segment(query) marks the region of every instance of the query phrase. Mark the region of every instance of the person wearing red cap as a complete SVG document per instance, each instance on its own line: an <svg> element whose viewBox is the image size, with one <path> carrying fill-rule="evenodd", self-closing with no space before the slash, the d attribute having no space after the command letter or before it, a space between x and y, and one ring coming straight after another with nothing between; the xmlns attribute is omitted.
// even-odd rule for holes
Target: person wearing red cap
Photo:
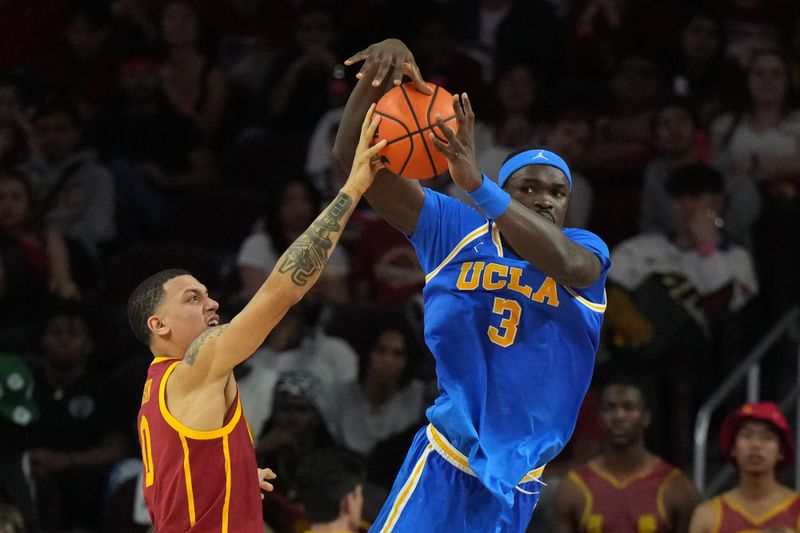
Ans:
<svg viewBox="0 0 800 533"><path fill-rule="evenodd" d="M736 466L739 474L739 482L733 489L702 503L694 512L690 525L689 533L734 533L742 531L760 531L772 533L786 533L800 530L800 494L780 484L776 479L776 470L791 463L794 458L794 447L788 422L774 402L746 403L727 418L721 427L721 448L724 456Z"/></svg>

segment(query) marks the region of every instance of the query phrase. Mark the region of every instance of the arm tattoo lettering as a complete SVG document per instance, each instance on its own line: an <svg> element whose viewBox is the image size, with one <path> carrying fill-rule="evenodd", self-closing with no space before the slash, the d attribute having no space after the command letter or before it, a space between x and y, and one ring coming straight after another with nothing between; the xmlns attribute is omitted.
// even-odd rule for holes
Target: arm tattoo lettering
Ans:
<svg viewBox="0 0 800 533"><path fill-rule="evenodd" d="M299 286L304 286L313 275L322 270L328 258L333 245L329 237L331 233L337 233L342 230L341 221L354 201L346 193L340 193L335 200L287 250L283 261L279 266L279 273L290 273L292 282Z"/></svg>
<svg viewBox="0 0 800 533"><path fill-rule="evenodd" d="M201 334L193 341L183 359L186 364L191 365L195 362L200 349L207 341L215 338L222 334L231 324L223 324L218 326L212 327Z"/></svg>

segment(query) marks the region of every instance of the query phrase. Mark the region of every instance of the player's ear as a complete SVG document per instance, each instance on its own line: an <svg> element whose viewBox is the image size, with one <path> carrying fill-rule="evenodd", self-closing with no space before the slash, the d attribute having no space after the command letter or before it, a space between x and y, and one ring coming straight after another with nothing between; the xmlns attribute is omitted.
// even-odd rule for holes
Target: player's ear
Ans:
<svg viewBox="0 0 800 533"><path fill-rule="evenodd" d="M157 336L162 337L169 333L170 329L163 321L161 318L156 315L151 315L147 320L147 326L151 333Z"/></svg>

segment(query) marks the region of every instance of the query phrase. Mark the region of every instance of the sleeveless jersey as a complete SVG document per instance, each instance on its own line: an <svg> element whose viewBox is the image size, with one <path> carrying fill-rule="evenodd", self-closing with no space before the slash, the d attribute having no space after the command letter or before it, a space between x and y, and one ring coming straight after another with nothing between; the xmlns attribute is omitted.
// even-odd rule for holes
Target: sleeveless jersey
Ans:
<svg viewBox="0 0 800 533"><path fill-rule="evenodd" d="M470 467L486 488L511 507L516 484L530 471L543 466L561 451L573 431L577 415L591 378L605 303L604 283L610 263L606 244L591 232L575 229L563 229L565 236L598 256L603 272L594 284L584 290L562 286L502 245L498 228L475 210L451 198L425 188L425 200L411 241L427 277L423 291L425 340L435 358L440 395L426 413L432 424L467 458Z"/></svg>
<svg viewBox="0 0 800 533"><path fill-rule="evenodd" d="M713 533L757 533L771 528L784 527L800 530L800 494L795 493L769 511L760 516L756 516L741 505L726 495L716 496L712 501L716 509L718 518Z"/></svg>
<svg viewBox="0 0 800 533"><path fill-rule="evenodd" d="M223 533L263 533L262 512L254 447L238 393L220 429L205 431L194 430L183 425L166 408L166 381L180 360L157 356L150 366L138 416L138 430L145 470L143 478L145 500L155 529L160 533L183 532L189 531Z"/></svg>
<svg viewBox="0 0 800 533"><path fill-rule="evenodd" d="M653 468L621 484L613 475L600 467L593 461L569 473L568 478L580 488L584 495L584 508L581 516L580 531L587 533L665 533L673 530L666 512L664 497L664 490L670 477L679 473L678 469L660 459Z"/></svg>

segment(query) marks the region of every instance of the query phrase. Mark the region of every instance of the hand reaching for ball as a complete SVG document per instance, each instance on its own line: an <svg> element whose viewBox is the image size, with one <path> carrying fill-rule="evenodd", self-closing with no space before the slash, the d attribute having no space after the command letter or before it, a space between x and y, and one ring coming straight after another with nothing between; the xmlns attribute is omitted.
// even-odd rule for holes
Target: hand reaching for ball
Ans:
<svg viewBox="0 0 800 533"><path fill-rule="evenodd" d="M474 120L475 116L468 97L466 93L453 95L453 109L456 119L457 131L455 131L445 123L440 115L436 115L436 125L445 137L446 143L439 139L433 132L429 133L429 139L439 151L446 156L450 173L454 182L469 193L481 185L482 178L477 165L474 132Z"/></svg>
<svg viewBox="0 0 800 533"><path fill-rule="evenodd" d="M376 154L387 145L387 141L382 139L371 145L378 126L381 120L381 116L374 113L375 104L372 104L366 114L362 125L359 143L356 150L350 174L346 184L353 186L362 196L371 185L375 175L383 166Z"/></svg>
<svg viewBox="0 0 800 533"><path fill-rule="evenodd" d="M402 84L403 76L407 75L412 81L417 89L424 94L430 95L434 92L424 81L412 54L402 41L395 39L388 39L374 44L345 60L344 64L348 66L363 61L362 67L355 77L362 79L371 69L376 68L372 84L375 88L381 85L388 73L392 69L391 79L395 86Z"/></svg>

